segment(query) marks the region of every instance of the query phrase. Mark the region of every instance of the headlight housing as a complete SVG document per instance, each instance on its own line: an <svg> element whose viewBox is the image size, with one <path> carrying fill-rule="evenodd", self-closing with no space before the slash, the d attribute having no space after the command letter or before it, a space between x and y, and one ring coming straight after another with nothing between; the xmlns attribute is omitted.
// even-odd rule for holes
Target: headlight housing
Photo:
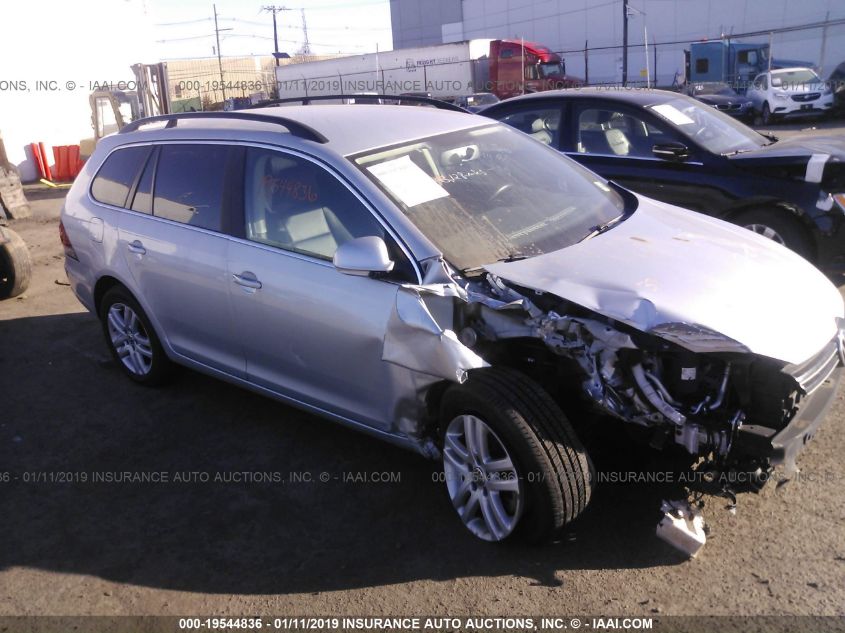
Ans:
<svg viewBox="0 0 845 633"><path fill-rule="evenodd" d="M699 325L675 322L658 325L648 331L649 333L697 353L720 352L751 353L748 348L742 344L718 332Z"/></svg>

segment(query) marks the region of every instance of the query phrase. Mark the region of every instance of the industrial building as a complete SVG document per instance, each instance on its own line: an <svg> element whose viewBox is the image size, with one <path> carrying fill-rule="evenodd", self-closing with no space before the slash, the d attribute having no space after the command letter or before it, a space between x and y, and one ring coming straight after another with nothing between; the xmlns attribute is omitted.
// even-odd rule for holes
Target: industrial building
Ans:
<svg viewBox="0 0 845 633"><path fill-rule="evenodd" d="M390 0L394 49L421 46L479 38L519 38L540 43L564 55L569 74L588 78L590 83L617 83L622 81L624 15L628 14L628 83L645 82L647 78L661 86L671 85L684 70L684 51L689 42L730 36L741 41L771 41L774 57L809 61L816 65L824 77L845 58L845 4L839 0L805 0L801 2L780 0L500 0Z"/></svg>

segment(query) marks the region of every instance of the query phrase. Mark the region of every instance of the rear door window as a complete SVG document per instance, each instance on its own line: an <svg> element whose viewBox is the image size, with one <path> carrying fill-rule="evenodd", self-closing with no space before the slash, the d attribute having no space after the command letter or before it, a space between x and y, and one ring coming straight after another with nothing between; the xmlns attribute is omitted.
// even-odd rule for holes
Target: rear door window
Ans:
<svg viewBox="0 0 845 633"><path fill-rule="evenodd" d="M561 116L561 111L559 107L541 107L532 109L524 108L500 118L501 122L516 128L537 140L556 149L559 148L559 132Z"/></svg>
<svg viewBox="0 0 845 633"><path fill-rule="evenodd" d="M151 149L149 146L135 146L118 149L112 152L106 159L93 181L91 188L91 194L96 201L119 207L125 206L129 192L145 163Z"/></svg>
<svg viewBox="0 0 845 633"><path fill-rule="evenodd" d="M170 144L161 146L154 184L153 215L189 225L220 232L222 221L223 194L227 166L230 150L228 146L212 144Z"/></svg>

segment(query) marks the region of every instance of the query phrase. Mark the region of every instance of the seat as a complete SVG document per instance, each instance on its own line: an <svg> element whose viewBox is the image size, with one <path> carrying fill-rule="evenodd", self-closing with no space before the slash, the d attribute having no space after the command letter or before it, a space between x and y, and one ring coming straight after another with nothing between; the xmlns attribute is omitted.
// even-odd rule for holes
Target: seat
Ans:
<svg viewBox="0 0 845 633"><path fill-rule="evenodd" d="M267 243L278 243L286 241L283 236L277 235L281 229L278 223L272 222L274 214L274 200L277 196L280 175L297 164L291 159L280 156L265 155L260 158L252 172L252 180L251 187L247 187L245 203L249 211L248 215L247 236L251 239Z"/></svg>
<svg viewBox="0 0 845 633"><path fill-rule="evenodd" d="M530 135L535 139L547 145L551 145L553 140L552 134L550 132L543 117L539 117L533 121Z"/></svg>
<svg viewBox="0 0 845 633"><path fill-rule="evenodd" d="M612 150L603 131L599 129L591 129L587 130L581 129L580 134L579 150L583 153L600 154L611 154Z"/></svg>
<svg viewBox="0 0 845 633"><path fill-rule="evenodd" d="M613 154L621 156L627 156L631 149L631 144L624 132L620 129L616 128L605 129L604 134L605 138Z"/></svg>
<svg viewBox="0 0 845 633"><path fill-rule="evenodd" d="M332 231L328 217L331 212L323 207L290 216L285 222L285 228L290 239L290 246L294 249L328 257L332 257L337 248L338 243Z"/></svg>

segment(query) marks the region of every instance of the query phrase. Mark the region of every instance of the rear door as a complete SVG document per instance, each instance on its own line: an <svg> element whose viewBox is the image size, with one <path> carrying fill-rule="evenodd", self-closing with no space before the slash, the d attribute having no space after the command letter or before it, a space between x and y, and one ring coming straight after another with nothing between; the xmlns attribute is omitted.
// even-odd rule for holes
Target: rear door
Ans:
<svg viewBox="0 0 845 633"><path fill-rule="evenodd" d="M361 197L333 172L305 156L277 150L248 147L244 172L243 221L239 237L232 237L229 253L229 285L239 337L246 355L249 381L306 404L385 430L393 425L398 384L408 385L410 370L382 361L383 342L389 318L395 305L399 282L419 282L411 261ZM373 234L384 239L395 263L394 272L378 278L343 274L331 264L335 249L346 240Z"/></svg>
<svg viewBox="0 0 845 633"><path fill-rule="evenodd" d="M240 149L214 143L160 144L150 156L132 194L120 222L118 247L122 253L144 305L152 314L166 340L178 354L211 368L242 377L244 373L243 353L233 331L229 298L229 282L226 260L228 251L227 224L228 176Z"/></svg>

